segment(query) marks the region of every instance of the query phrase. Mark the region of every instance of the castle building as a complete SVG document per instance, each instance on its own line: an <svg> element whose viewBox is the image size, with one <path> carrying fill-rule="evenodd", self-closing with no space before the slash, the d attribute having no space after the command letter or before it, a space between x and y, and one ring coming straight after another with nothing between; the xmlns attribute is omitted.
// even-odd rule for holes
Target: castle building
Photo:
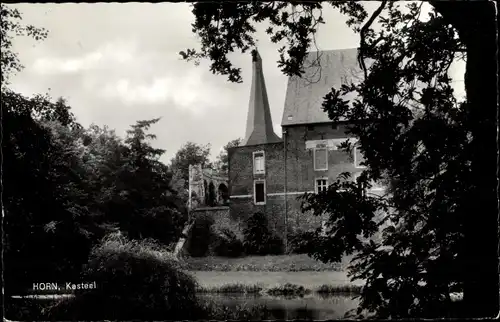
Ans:
<svg viewBox="0 0 500 322"><path fill-rule="evenodd" d="M349 124L343 121L334 124L322 108L324 96L334 87L338 88L343 84L354 80L362 74L357 62L357 49L344 49L309 53L304 64L305 73L300 77L289 77L281 125L282 129L281 138L274 132L261 58L257 51L252 52L253 72L245 136L241 146L228 150L229 163L228 180L230 215L242 221L258 211L266 214L272 227L276 233L282 235L287 227L299 227L306 230L319 227L325 219L302 213L300 208L301 202L298 198L306 193L314 193L324 190L343 172L351 172L353 180L363 169L363 157L356 147L351 154L340 150L338 146L348 138L355 144L356 138L349 138L346 132Z"/></svg>

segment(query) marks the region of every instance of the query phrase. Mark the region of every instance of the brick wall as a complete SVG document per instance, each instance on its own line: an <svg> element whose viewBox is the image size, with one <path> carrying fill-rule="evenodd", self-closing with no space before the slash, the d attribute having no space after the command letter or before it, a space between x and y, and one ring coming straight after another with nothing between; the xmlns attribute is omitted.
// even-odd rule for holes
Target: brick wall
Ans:
<svg viewBox="0 0 500 322"><path fill-rule="evenodd" d="M229 159L229 190L230 196L249 195L253 195L253 184L255 179L266 179L266 193L278 193L284 191L283 154L283 142L276 143L250 146L237 147L229 149L228 153ZM264 151L265 155L265 174L253 174L253 152Z"/></svg>
<svg viewBox="0 0 500 322"><path fill-rule="evenodd" d="M230 205L230 216L236 221L240 223L238 228L242 229L244 221L255 212L262 212L268 215L270 227L281 235L284 230L284 142L269 144L237 147L229 150L229 189L231 198ZM301 192L315 192L315 179L321 177L328 177L330 184L341 172L360 172L361 170L354 167L353 157L340 150L328 150L328 171L314 171L313 149L306 149L306 141L311 140L338 139L346 138L346 125L340 124L335 128L330 124L317 124L310 126L304 125L287 127L287 191L293 195L288 195L288 220L289 226L295 226L304 229L310 229L318 227L321 222L321 218L301 213L300 202L297 198ZM266 205L254 205L253 186L255 179L266 179ZM265 174L257 175L253 174L253 152L264 151L265 155Z"/></svg>
<svg viewBox="0 0 500 322"><path fill-rule="evenodd" d="M257 212L261 212L267 215L269 224L269 228L281 237L283 237L284 229L285 214L284 195L279 196L269 196L265 205L255 205L252 198L244 198L232 199L230 205L230 212L235 221L239 222L238 228L241 232L245 226L245 221L253 214ZM288 212L288 228L299 227L304 230L314 229L320 226L321 222L321 218L314 216L309 213L302 213L300 210L300 202L297 195L288 196L287 204Z"/></svg>
<svg viewBox="0 0 500 322"><path fill-rule="evenodd" d="M360 172L361 170L354 167L354 160L352 156L340 150L328 150L328 170L324 171L314 171L314 162L313 149L306 150L306 141L312 140L340 139L349 137L345 134L346 126L341 124L334 128L329 124L319 124L311 126L291 126L287 127L287 171L288 191L315 191L315 178L324 177L328 177L330 183L336 179L341 172Z"/></svg>

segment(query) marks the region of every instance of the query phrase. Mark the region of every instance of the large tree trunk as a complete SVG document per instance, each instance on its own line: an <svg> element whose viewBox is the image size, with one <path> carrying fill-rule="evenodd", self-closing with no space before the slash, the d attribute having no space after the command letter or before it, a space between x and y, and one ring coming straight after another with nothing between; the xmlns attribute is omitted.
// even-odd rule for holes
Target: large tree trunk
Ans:
<svg viewBox="0 0 500 322"><path fill-rule="evenodd" d="M498 71L497 58L496 20L495 3L464 1L457 2L443 1L431 3L458 31L467 48L467 55L465 85L470 112L470 128L473 138L472 145L473 193L470 197L470 205L465 224L465 252L466 256L464 294L464 307L468 316L474 317L497 316L499 309L498 236L499 225L498 221L497 152L497 85L497 75Z"/></svg>

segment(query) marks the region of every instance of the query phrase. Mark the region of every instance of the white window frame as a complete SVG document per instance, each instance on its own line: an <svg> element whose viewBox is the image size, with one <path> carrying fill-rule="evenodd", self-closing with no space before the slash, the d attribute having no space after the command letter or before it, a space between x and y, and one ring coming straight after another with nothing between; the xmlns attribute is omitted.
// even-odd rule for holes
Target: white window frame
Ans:
<svg viewBox="0 0 500 322"><path fill-rule="evenodd" d="M265 167L266 169L265 162L266 158L265 157L265 151L256 151L252 153L253 165L253 173L256 174L265 174ZM261 171L257 171L256 165L255 160L256 162L256 156L257 154L262 155L263 163L263 170Z"/></svg>
<svg viewBox="0 0 500 322"><path fill-rule="evenodd" d="M367 168L366 166L362 165L357 165L357 156L356 158L357 153L356 153L358 149L358 147L359 146L355 145L353 150L354 162L354 167L358 169L363 169Z"/></svg>
<svg viewBox="0 0 500 322"><path fill-rule="evenodd" d="M265 205L267 200L267 197L266 192L267 194L266 187L266 180L264 179L260 179L258 180L254 180L253 186L253 190L254 204L257 205ZM258 183L262 183L264 187L264 201L262 202L257 202L256 197L256 184Z"/></svg>
<svg viewBox="0 0 500 322"><path fill-rule="evenodd" d="M327 171L328 169L328 147L326 146L324 147L315 147L313 151L313 156L314 170L317 171ZM316 168L316 154L317 150L325 150L326 154L326 163L325 161L326 167L322 169Z"/></svg>
<svg viewBox="0 0 500 322"><path fill-rule="evenodd" d="M318 181L321 180L325 180L326 182L326 188L327 190L329 186L329 182L327 177L318 177L320 178L315 178L314 185L316 195L317 194L319 193L319 189L317 188L319 188Z"/></svg>

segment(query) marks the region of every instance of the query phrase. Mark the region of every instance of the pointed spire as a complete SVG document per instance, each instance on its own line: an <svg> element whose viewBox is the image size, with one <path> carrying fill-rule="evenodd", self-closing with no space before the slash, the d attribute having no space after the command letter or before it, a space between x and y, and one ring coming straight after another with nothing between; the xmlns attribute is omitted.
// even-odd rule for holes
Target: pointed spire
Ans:
<svg viewBox="0 0 500 322"><path fill-rule="evenodd" d="M248 114L247 115L247 122L245 138L242 143L242 145L254 145L279 142L282 140L274 133L273 127L265 82L262 67L262 60L257 50L256 49L252 51L253 72Z"/></svg>

